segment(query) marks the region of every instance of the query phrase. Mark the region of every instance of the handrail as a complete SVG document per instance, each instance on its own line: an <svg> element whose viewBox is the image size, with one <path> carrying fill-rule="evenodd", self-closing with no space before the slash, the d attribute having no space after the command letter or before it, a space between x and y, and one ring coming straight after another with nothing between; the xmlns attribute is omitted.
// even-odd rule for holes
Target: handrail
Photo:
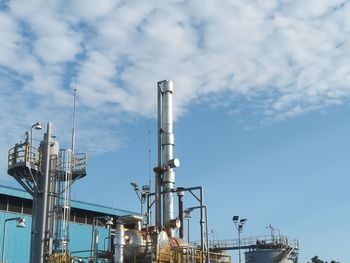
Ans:
<svg viewBox="0 0 350 263"><path fill-rule="evenodd" d="M75 153L74 156L72 166L73 172L78 171L85 171L87 167L87 154L85 153Z"/></svg>
<svg viewBox="0 0 350 263"><path fill-rule="evenodd" d="M287 236L283 236L279 235L280 236L256 236L245 238L241 238L240 243L238 239L216 240L209 242L209 246L211 249L228 248L238 248L239 246L244 247L255 247L269 245L273 245L281 247L291 247L295 249L299 249L299 245L298 240L295 239L289 240ZM197 245L199 243L197 242L192 242L193 245Z"/></svg>
<svg viewBox="0 0 350 263"><path fill-rule="evenodd" d="M171 247L158 248L158 257L156 261L158 263L164 262L175 263L181 262L184 263L204 263L205 259L206 252L189 246L177 246ZM129 255L132 260L131 262L135 263L140 262L139 256L140 257L146 256L143 254L139 254L139 251L146 251L146 248L151 249L147 251L153 251L153 253L157 250L155 245L137 246L129 245L127 249L131 249L131 253ZM233 258L229 255L220 253L210 252L210 263L231 263ZM75 254L84 253L90 252L92 250L85 250L81 251L77 251L71 252L71 255ZM107 252L105 251L98 250L101 252ZM84 257L87 258L92 258L90 257Z"/></svg>
<svg viewBox="0 0 350 263"><path fill-rule="evenodd" d="M41 159L41 155L39 150L37 148L33 147L32 147L28 144L16 144L15 146L11 148L8 152L8 168L12 168L14 166L18 164L24 164L22 163L28 164L28 163L32 165L40 166Z"/></svg>

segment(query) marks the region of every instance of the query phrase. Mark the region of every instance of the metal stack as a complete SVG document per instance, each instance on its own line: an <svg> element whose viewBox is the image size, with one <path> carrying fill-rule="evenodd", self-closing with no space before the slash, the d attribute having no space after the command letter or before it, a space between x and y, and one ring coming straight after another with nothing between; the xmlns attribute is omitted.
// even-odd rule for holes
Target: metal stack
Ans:
<svg viewBox="0 0 350 263"><path fill-rule="evenodd" d="M174 214L174 193L173 193L175 182L175 177L174 168L179 167L180 163L178 159L174 159L174 149L175 141L173 131L173 82L170 80L164 80L157 83L158 91L158 164L156 176L156 224L158 227L163 226L169 229L171 236L174 236L174 228L176 224ZM163 223L161 223L161 204L163 202ZM160 200L162 196L163 200Z"/></svg>

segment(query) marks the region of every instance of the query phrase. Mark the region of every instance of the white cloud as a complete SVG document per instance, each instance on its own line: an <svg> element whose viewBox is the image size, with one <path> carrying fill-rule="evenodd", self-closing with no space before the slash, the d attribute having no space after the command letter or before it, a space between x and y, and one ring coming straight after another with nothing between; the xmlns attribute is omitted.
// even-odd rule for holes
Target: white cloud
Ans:
<svg viewBox="0 0 350 263"><path fill-rule="evenodd" d="M254 111L259 111L267 120L282 119L344 103L349 98L350 70L348 63L350 52L348 37L350 31L349 6L348 2L327 0L287 1L213 1L120 1L104 0L99 2L78 0L61 4L54 1L32 0L9 1L7 10L0 11L0 59L1 97L7 96L0 106L0 111L11 116L8 124L15 131L35 121L53 119L68 142L67 122L70 112L72 83L76 77L81 106L85 110L81 122L81 131L86 141L106 127L106 143L100 142L108 151L108 140L116 147L121 144L120 139L113 136L111 130L122 123L117 118L125 120L130 116L151 117L155 115L156 96L155 85L158 80L173 79L175 83L175 110L178 117L185 114L188 107L193 102L225 107L230 112L240 112L230 106L232 102L240 99L247 100ZM92 125L91 121L97 121L97 116L103 117L102 127ZM0 148L5 149L9 146L2 140ZM90 148L99 151L91 139ZM14 112L10 107L16 102L18 106Z"/></svg>
<svg viewBox="0 0 350 263"><path fill-rule="evenodd" d="M63 2L61 8L68 14L72 16L74 20L86 20L95 22L94 20L105 17L111 15L117 5L119 1L111 0L99 0L98 3L93 0L75 0L71 1Z"/></svg>

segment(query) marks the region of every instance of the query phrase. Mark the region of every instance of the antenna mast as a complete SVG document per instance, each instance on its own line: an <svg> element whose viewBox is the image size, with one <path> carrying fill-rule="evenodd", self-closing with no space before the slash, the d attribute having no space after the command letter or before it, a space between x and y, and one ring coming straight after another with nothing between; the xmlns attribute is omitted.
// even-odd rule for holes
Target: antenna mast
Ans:
<svg viewBox="0 0 350 263"><path fill-rule="evenodd" d="M76 111L76 96L77 92L76 85L76 79L75 81L74 91L73 106L73 115L72 132L72 143L71 141L72 147L71 145L72 149L72 155L74 159L75 149L75 127L76 123L75 125Z"/></svg>
<svg viewBox="0 0 350 263"><path fill-rule="evenodd" d="M150 129L148 129L148 148L149 146L148 151L148 162L149 178L148 178L149 180L150 192L152 192L151 189L152 185L151 187L151 149L150 134Z"/></svg>

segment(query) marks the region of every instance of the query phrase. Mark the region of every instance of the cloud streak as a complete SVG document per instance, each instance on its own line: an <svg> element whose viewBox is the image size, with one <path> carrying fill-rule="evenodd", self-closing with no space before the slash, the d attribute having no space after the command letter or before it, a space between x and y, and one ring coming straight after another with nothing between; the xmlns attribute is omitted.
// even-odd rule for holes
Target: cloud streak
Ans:
<svg viewBox="0 0 350 263"><path fill-rule="evenodd" d="M149 2L104 0L97 3L93 1L70 1L64 4L39 0L18 0L3 3L0 12L0 62L1 100L0 113L8 126L0 128L4 139L0 140L2 152L9 147L8 142L15 142L14 131L21 131L25 126L38 120L53 120L67 142L69 137L67 122L70 115L72 86L76 78L79 94L79 102L84 112L80 125L84 140L106 128L106 143L101 143L101 148L89 143L88 148L97 152L113 150L121 145L120 138L111 135L113 130L129 117L154 117L156 104L155 83L162 79L174 79L176 87L176 115L180 116L186 113L191 103L205 103L216 107L221 104L231 112L240 113L233 103L238 99L248 100L251 108L260 112L262 120L279 120L297 116L304 113L342 104L349 99L350 69L348 63L350 52L349 36L350 28L350 1L313 0L299 1L223 1L153 1ZM97 116L105 120L98 126L91 126L91 120ZM8 127L12 133L5 132Z"/></svg>

